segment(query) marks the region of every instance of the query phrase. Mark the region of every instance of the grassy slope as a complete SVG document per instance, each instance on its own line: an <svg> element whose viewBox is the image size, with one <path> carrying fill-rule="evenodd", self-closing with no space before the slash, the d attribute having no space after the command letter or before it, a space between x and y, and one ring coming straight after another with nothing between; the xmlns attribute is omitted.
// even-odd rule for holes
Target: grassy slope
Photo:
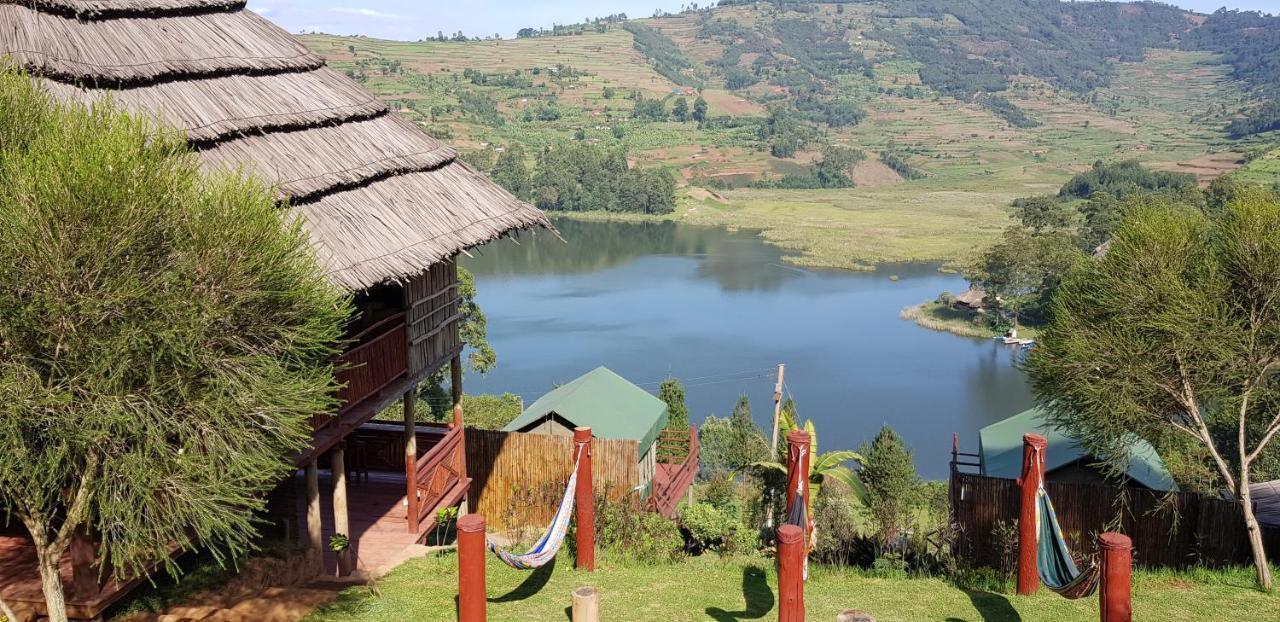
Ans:
<svg viewBox="0 0 1280 622"><path fill-rule="evenodd" d="M864 148L874 154L892 141L928 179L904 182L873 159L853 172L859 188L836 191L737 190L721 193L725 200L704 200L701 193L686 193L676 217L697 223L759 228L765 237L794 251L796 264L853 268L884 261L963 261L989 242L1008 222L1007 207L1012 198L1054 191L1068 177L1098 159L1138 158L1160 168L1188 170L1207 176L1231 164L1232 156L1195 169L1187 164L1209 153L1239 149L1221 133L1225 111L1243 96L1227 78L1227 67L1211 54L1154 50L1144 62L1122 65L1112 86L1087 99L1029 79L1016 83L1007 96L1044 125L1026 129L1012 128L976 105L932 94L914 100L877 91L920 84L913 63L893 59L892 48L861 35L874 25L904 29L917 20L876 19L872 5L848 5L844 15L827 6L814 19L848 31L847 41L876 62L876 77L842 76L834 89L860 102L870 115L860 126L828 132L832 141ZM358 59L401 60L409 72L384 76L371 71L368 86L424 123L429 106L455 103L458 88L474 88L459 76L464 68L505 72L566 63L591 75L558 82L535 76L533 89L484 87L508 121L500 126L485 125L454 110L432 124L461 148L517 143L536 148L571 138L579 130L605 145L625 143L638 165L667 167L686 181L712 177L738 180L780 175L812 160L814 153L781 160L759 150L750 128L704 131L692 123L648 123L629 118L630 100L603 98L604 87L643 90L648 98L667 95L675 85L655 72L631 44L631 35L617 26L604 33L503 41L399 43L352 37L306 36L303 41L343 70ZM697 38L698 15L643 20L673 39L695 64L720 57L720 44ZM760 100L770 89L762 83L743 93L726 92L713 78L705 93L713 115L762 116ZM783 16L741 6L718 9L715 15L748 25ZM554 101L563 115L556 121L523 121L523 109ZM1269 179L1270 170L1255 166L1254 178ZM624 128L624 139L613 138L613 126ZM932 24L944 30L955 24Z"/></svg>
<svg viewBox="0 0 1280 622"><path fill-rule="evenodd" d="M711 555L656 567L620 567L605 560L594 575L572 571L569 555L562 555L552 572L522 573L488 560L489 619L508 621L544 621L565 619L570 591L584 584L600 588L602 618L616 622L774 619L776 579L771 559L721 560ZM1098 607L1096 598L1069 601L1045 590L1029 598L960 590L938 579L876 578L857 572L816 567L806 587L807 619L832 620L845 608L864 608L881 622L960 621L1012 622L1019 620L1062 622L1095 619ZM372 596L367 588L351 588L334 604L310 615L308 622L383 622L453 620L457 582L456 555L446 555L409 561L378 583L379 597ZM1234 622L1269 621L1280 608L1280 598L1250 589L1251 576L1242 570L1198 578L1181 575L1138 573L1133 590L1135 619L1172 620L1222 619L1227 611Z"/></svg>

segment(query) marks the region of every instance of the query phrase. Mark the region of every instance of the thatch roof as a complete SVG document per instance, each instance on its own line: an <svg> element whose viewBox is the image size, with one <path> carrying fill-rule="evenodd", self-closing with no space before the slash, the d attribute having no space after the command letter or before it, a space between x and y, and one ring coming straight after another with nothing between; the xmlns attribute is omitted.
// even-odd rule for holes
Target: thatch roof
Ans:
<svg viewBox="0 0 1280 622"><path fill-rule="evenodd" d="M460 251L522 228L551 225L543 213L517 199L458 159L455 151L389 111L385 103L333 70L287 33L246 8L243 0L0 0L0 53L38 77L56 98L87 103L105 98L184 131L207 169L243 169L273 184L306 226L333 282L353 290L413 276Z"/></svg>

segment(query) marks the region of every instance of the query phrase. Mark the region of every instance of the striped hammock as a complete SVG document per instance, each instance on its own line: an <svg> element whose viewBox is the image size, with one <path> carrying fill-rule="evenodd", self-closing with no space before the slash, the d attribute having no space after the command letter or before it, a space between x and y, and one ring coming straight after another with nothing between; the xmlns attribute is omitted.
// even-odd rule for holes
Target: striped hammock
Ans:
<svg viewBox="0 0 1280 622"><path fill-rule="evenodd" d="M1061 530L1052 504L1043 486L1037 490L1036 514L1037 552L1037 564L1040 581L1049 589L1069 599L1076 599L1086 597L1094 593L1099 584L1099 568L1093 561L1083 572L1076 566Z"/></svg>
<svg viewBox="0 0 1280 622"><path fill-rule="evenodd" d="M585 445L579 445L573 468L562 499L549 527L532 549L522 555L515 554L501 548L488 539L487 546L496 556L509 566L518 570L529 570L539 568L554 559L564 541L574 504L574 493L582 449Z"/></svg>
<svg viewBox="0 0 1280 622"><path fill-rule="evenodd" d="M802 543L805 548L805 555L803 571L803 577L806 582L809 577L808 540L808 526L807 505L805 501L805 488L807 484L806 474L798 477L797 487L792 505L787 512L786 524L794 525L800 527L805 536ZM807 448L802 448L796 464L803 464Z"/></svg>

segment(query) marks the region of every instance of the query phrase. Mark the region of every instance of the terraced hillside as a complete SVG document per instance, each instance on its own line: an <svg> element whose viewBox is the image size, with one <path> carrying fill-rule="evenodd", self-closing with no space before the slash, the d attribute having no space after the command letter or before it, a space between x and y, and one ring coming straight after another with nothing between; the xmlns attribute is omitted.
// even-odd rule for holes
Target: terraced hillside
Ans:
<svg viewBox="0 0 1280 622"><path fill-rule="evenodd" d="M853 268L884 261L962 262L1007 226L1008 204L1017 197L1049 192L1097 160L1137 159L1155 168L1195 173L1203 182L1245 165L1242 178L1267 184L1280 180L1271 145L1277 132L1232 141L1225 127L1257 94L1250 84L1235 80L1223 54L1179 49L1177 39L1205 18L1152 4L1074 8L1049 0L1015 4L1050 13L1038 32L993 22L992 15L952 14L945 0L903 2L737 4L658 18L589 25L568 36L537 36L510 40L394 42L357 37L305 36L303 41L434 133L459 145L478 166L492 169L503 152L519 147L530 164L545 148L575 142L610 150L624 148L631 166L669 170L681 188L675 218L697 223L760 228L765 237L795 251L791 260L799 264ZM1066 62L1072 45L1087 43L1115 57ZM836 173L818 166L837 146L856 149L866 156L843 158ZM696 114L699 97L706 103L705 115ZM1088 40L1064 44L1067 35Z"/></svg>

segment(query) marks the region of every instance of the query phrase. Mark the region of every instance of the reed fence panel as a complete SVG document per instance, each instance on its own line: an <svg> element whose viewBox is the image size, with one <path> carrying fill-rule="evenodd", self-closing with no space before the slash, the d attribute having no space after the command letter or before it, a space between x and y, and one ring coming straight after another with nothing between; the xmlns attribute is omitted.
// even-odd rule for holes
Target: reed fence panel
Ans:
<svg viewBox="0 0 1280 622"><path fill-rule="evenodd" d="M489 527L499 530L533 527L540 529L549 524L562 496L573 466L572 437L470 429L466 429L467 468L471 483L469 500L471 511L484 514ZM593 481L597 496L604 494L614 502L632 493L640 483L637 441L594 439L592 456Z"/></svg>
<svg viewBox="0 0 1280 622"><path fill-rule="evenodd" d="M1046 490L1051 498L1065 537L1079 560L1093 555L1097 535L1106 531L1118 531L1133 538L1135 565L1150 567L1224 566L1250 563L1251 554L1240 506L1236 503L1200 494L1181 492L1172 494L1140 488L1122 488L1100 485L1046 482ZM1000 522L1016 527L1020 500L1016 480L982 476L953 470L950 483L952 521L960 530L954 549L958 556L976 565L998 567L1009 560L1002 555L1010 544L998 537L996 527ZM1280 556L1280 528L1263 527L1263 537L1270 557Z"/></svg>

